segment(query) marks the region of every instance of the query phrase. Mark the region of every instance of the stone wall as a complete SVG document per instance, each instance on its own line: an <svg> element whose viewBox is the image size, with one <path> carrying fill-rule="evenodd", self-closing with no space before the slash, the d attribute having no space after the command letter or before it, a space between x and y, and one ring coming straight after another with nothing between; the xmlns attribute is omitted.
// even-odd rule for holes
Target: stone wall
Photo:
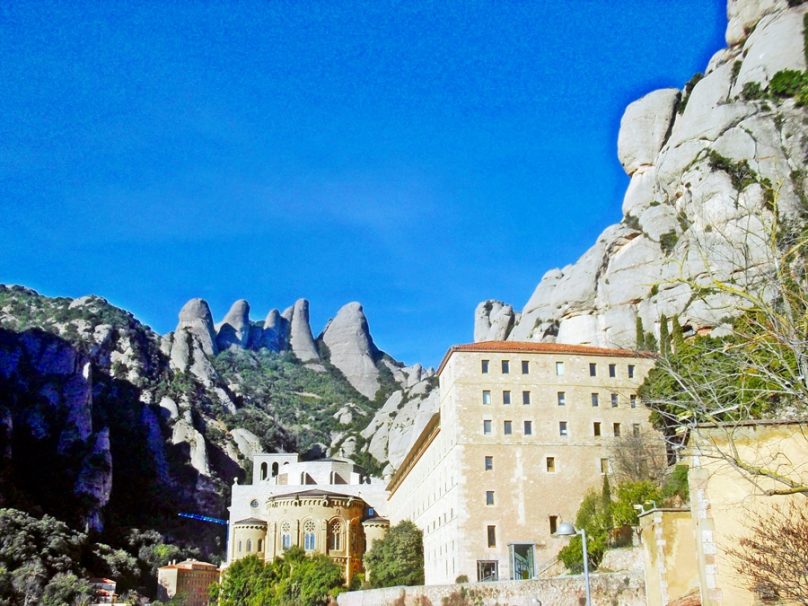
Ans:
<svg viewBox="0 0 808 606"><path fill-rule="evenodd" d="M344 593L338 596L338 606L442 606L450 603L454 606L581 606L585 604L583 576L562 576L546 579L448 585L437 585L410 587L397 587ZM645 587L641 573L605 573L591 575L592 602L596 604L608 604L612 606L645 606Z"/></svg>

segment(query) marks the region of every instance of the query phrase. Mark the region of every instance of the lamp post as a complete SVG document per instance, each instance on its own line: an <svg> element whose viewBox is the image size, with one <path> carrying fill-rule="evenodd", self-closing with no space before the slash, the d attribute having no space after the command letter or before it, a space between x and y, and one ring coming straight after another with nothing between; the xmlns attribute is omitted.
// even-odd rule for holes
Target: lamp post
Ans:
<svg viewBox="0 0 808 606"><path fill-rule="evenodd" d="M561 522L558 527L555 536L562 537L581 535L582 539L583 559L583 566L585 582L586 602L586 606L591 606L591 601L588 560L586 533L583 528L577 531L571 523L565 522Z"/></svg>

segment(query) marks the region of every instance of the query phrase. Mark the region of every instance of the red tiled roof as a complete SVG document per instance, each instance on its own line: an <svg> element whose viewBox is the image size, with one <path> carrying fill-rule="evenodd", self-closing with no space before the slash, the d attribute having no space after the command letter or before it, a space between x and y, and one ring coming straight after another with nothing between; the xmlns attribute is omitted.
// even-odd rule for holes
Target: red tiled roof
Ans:
<svg viewBox="0 0 808 606"><path fill-rule="evenodd" d="M473 343L457 345L450 348L444 357L436 373L440 374L449 358L454 352L480 352L503 353L535 353L591 355L613 357L642 357L651 358L655 356L650 353L623 349L595 347L596 346L535 342L501 341L485 341Z"/></svg>

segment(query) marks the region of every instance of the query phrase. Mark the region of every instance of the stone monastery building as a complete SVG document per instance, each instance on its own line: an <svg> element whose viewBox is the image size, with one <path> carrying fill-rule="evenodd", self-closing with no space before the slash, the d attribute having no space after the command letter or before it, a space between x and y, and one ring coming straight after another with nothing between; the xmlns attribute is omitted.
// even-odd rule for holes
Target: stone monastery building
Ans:
<svg viewBox="0 0 808 606"><path fill-rule="evenodd" d="M409 519L424 531L425 577L426 584L452 583L462 574L471 580L522 579L534 577L553 560L564 542L552 537L558 523L572 520L586 491L601 488L603 475L610 472L610 453L616 437L654 431L636 393L654 362L651 356L625 350L543 343L482 342L451 347L439 367L440 405L385 488L378 480L371 480L350 462L334 460L300 462L295 454L259 455L254 458L253 485L233 485L228 562L253 552L271 560L291 544L326 553L345 566L347 579L360 569L363 551L385 532L387 524Z"/></svg>

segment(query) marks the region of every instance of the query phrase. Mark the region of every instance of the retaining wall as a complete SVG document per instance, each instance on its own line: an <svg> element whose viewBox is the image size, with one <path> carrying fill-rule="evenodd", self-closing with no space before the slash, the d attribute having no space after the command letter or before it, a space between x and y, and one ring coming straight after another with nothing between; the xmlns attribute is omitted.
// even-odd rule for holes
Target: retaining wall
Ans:
<svg viewBox="0 0 808 606"><path fill-rule="evenodd" d="M504 581L447 585L400 587L341 593L338 597L338 606L584 606L585 594L582 575L520 581ZM605 606L646 606L643 575L635 572L597 573L591 575L590 582L593 604Z"/></svg>

